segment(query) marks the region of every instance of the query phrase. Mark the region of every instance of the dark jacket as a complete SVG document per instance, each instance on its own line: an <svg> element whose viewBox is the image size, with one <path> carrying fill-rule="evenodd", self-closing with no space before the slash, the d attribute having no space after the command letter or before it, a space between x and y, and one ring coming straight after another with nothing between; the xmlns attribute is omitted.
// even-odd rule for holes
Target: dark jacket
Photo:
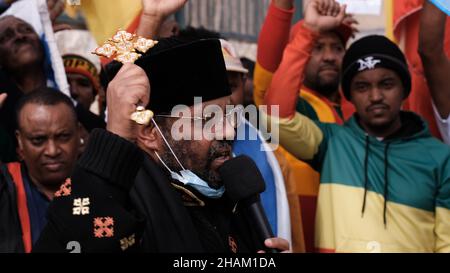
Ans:
<svg viewBox="0 0 450 273"><path fill-rule="evenodd" d="M68 242L75 241L81 244L81 252L105 252L137 250L138 251L167 253L174 252L182 253L217 252L255 252L263 246L256 244L254 232L238 212L232 213L233 205L228 202L226 197L216 200L210 200L203 197L194 190L171 183L167 174L134 144L104 130L95 129L92 134L87 149L80 159L72 176L71 191L69 195L56 197L50 206L48 218L49 222L32 251L39 252L64 252ZM74 205L75 198L88 204L89 212L85 214L74 213L73 209L79 207ZM98 233L101 228L104 232Z"/></svg>
<svg viewBox="0 0 450 273"><path fill-rule="evenodd" d="M16 192L15 186L6 166L2 164L0 167L0 253L24 253L24 247L22 239L22 232L17 205Z"/></svg>

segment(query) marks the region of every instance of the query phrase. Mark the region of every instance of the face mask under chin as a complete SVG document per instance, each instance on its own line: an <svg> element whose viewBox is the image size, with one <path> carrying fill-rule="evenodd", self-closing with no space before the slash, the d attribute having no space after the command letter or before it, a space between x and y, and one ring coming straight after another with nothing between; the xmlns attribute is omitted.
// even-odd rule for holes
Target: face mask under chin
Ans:
<svg viewBox="0 0 450 273"><path fill-rule="evenodd" d="M209 186L207 182L190 170L185 169L176 155L165 137L162 133L159 127L153 119L152 120L155 126L163 139L171 154L175 159L177 163L181 168L179 173L172 171L162 159L159 154L155 150L155 154L159 160L163 165L169 172L172 178L178 181L195 189L203 195L210 198L216 199L222 197L225 190L223 186L216 189Z"/></svg>

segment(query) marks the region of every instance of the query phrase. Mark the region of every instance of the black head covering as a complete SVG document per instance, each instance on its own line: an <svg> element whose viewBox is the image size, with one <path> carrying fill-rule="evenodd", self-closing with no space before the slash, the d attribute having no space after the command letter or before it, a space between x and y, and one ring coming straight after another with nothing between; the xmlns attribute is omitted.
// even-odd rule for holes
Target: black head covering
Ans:
<svg viewBox="0 0 450 273"><path fill-rule="evenodd" d="M190 106L194 105L194 97L202 97L203 102L230 95L231 93L228 82L226 70L221 49L220 41L217 39L206 39L188 43L176 38L167 38L162 40L134 63L144 69L150 81L151 89L150 102L147 108L152 110L155 114L170 113L173 107L180 104ZM117 62L113 62L106 67L106 74L109 81L116 75L122 64Z"/></svg>
<svg viewBox="0 0 450 273"><path fill-rule="evenodd" d="M381 67L393 70L399 75L403 83L404 91L404 97L407 98L411 90L411 78L406 59L404 55L397 45L384 36L376 35L369 35L353 43L347 51L344 57L342 67L342 90L347 100L350 100L350 85L352 80L356 75L358 73L370 69Z"/></svg>

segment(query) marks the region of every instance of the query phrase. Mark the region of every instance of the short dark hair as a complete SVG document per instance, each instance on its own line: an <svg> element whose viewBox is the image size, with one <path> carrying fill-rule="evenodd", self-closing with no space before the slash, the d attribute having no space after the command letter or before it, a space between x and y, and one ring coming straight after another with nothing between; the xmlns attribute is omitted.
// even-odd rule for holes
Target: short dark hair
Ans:
<svg viewBox="0 0 450 273"><path fill-rule="evenodd" d="M60 104L64 104L68 106L70 110L73 115L74 121L77 122L77 117L74 105L70 98L58 90L53 88L45 87L41 87L21 97L16 106L16 120L17 128L20 129L20 114L23 108L28 104L34 104L48 106L52 106Z"/></svg>

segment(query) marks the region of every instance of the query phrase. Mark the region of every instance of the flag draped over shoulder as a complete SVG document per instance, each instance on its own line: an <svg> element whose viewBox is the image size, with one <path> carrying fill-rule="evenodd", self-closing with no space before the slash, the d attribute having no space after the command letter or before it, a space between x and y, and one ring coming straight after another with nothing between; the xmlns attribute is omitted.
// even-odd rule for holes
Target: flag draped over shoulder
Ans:
<svg viewBox="0 0 450 273"><path fill-rule="evenodd" d="M412 76L412 91L404 106L405 110L413 111L419 114L427 120L431 131L434 136L441 138L440 134L435 121L431 102L431 98L424 73L422 63L418 51L419 27L421 10L424 0L403 0L401 1L392 1L393 5L393 32L396 40L408 59L410 69ZM450 20L447 19L445 42L445 49L448 55L450 55ZM450 1L437 1L441 3Z"/></svg>
<svg viewBox="0 0 450 273"><path fill-rule="evenodd" d="M80 6L85 16L89 29L94 36L98 44L103 44L106 40L114 35L119 28L127 31L133 33L135 32L138 25L142 8L141 1L135 0L116 0L112 1L108 0L90 0L88 1L82 1Z"/></svg>
<svg viewBox="0 0 450 273"><path fill-rule="evenodd" d="M70 96L69 88L66 77L63 62L58 50L55 39L51 21L49 15L46 0L22 0L13 3L2 15L3 16L11 15L21 19L30 24L34 29L40 38L45 52L45 72L47 79L47 85L60 90L67 95Z"/></svg>

